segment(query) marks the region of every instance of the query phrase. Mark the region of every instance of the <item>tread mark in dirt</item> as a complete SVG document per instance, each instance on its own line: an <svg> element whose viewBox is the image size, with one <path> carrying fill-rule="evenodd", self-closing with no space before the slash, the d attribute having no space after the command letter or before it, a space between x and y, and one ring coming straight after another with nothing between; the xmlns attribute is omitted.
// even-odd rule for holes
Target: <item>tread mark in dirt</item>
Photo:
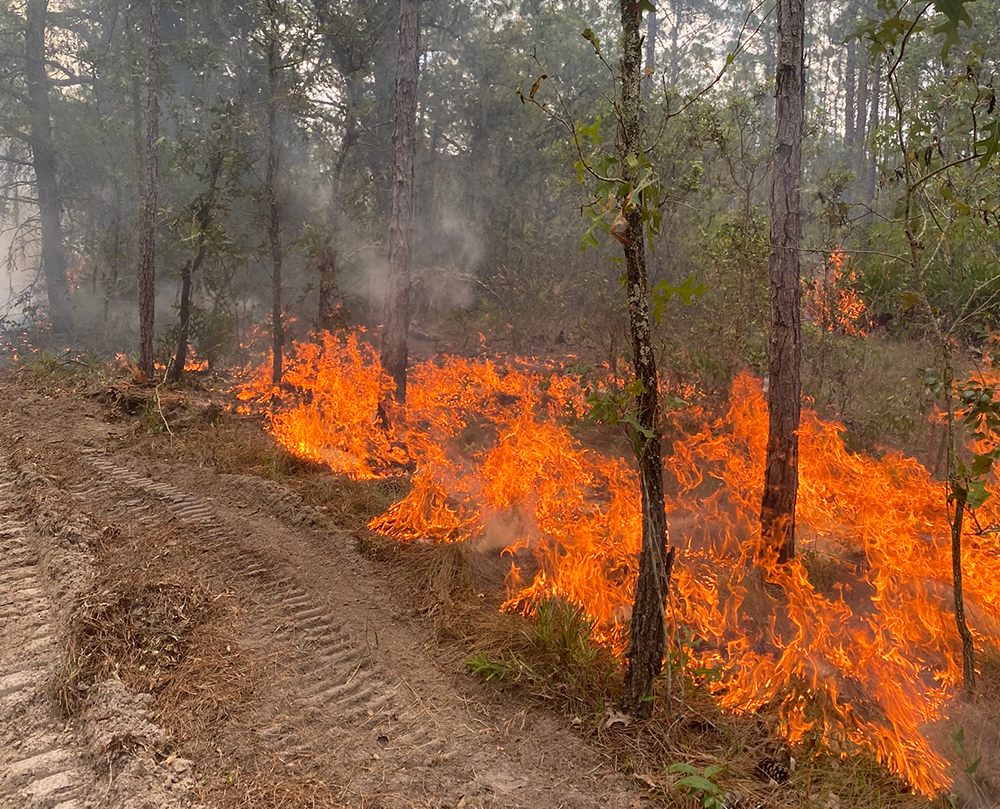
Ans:
<svg viewBox="0 0 1000 809"><path fill-rule="evenodd" d="M83 809L85 797L93 790L93 776L76 754L71 751L47 705L51 700L47 688L61 660L54 606L47 593L35 539L30 530L14 516L12 483L4 482L0 484L0 669L0 716L7 731L0 733L0 809ZM15 728L16 736L9 735Z"/></svg>
<svg viewBox="0 0 1000 809"><path fill-rule="evenodd" d="M368 651L338 621L335 612L297 584L292 571L280 569L280 564L249 547L239 532L227 528L210 502L117 465L96 452L84 456L109 481L129 487L146 498L118 500L136 521L153 527L163 522L155 504L160 503L173 517L198 527L213 552L226 558L227 566L239 571L256 586L257 595L286 618L271 638L293 650L287 662L298 685L283 716L274 718L257 732L261 742L281 757L328 751L336 726L362 728L381 740L391 737L393 748L408 750L407 766L421 766L449 760L454 752L454 742L429 730L426 709L404 692L401 682L373 669ZM94 481L85 490L93 492Z"/></svg>

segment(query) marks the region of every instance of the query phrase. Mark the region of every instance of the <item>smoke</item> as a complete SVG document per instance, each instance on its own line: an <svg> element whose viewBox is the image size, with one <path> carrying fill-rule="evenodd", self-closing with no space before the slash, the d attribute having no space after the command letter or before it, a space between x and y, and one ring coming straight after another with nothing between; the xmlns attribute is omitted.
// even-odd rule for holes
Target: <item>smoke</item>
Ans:
<svg viewBox="0 0 1000 809"><path fill-rule="evenodd" d="M0 327L10 329L26 328L32 325L36 309L47 304L46 294L40 273L38 255L30 252L17 235L23 227L19 222L9 223L9 227L0 233L0 266L3 270L2 299L0 306Z"/></svg>
<svg viewBox="0 0 1000 809"><path fill-rule="evenodd" d="M415 224L411 242L411 311L413 319L418 322L445 316L455 309L470 309L475 303L476 272L483 255L482 239L477 226L467 217L454 210L445 210L429 221L425 216ZM384 307L389 281L388 242L381 244L365 243L361 234L345 229L341 239L344 257L339 278L342 291L347 298L361 299L372 308L378 319Z"/></svg>
<svg viewBox="0 0 1000 809"><path fill-rule="evenodd" d="M498 554L509 548L530 548L541 538L532 509L526 504L518 504L504 511L486 510L483 516L483 528L481 534L471 540L473 547L479 552L489 554Z"/></svg>

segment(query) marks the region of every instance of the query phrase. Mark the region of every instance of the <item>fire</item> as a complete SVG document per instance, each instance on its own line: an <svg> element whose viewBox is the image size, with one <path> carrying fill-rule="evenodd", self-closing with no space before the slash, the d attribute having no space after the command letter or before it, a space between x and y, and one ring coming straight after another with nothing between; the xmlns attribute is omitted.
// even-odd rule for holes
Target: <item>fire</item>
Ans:
<svg viewBox="0 0 1000 809"><path fill-rule="evenodd" d="M870 323L865 304L860 295L853 287L857 280L856 272L852 266L846 273L847 256L839 246L829 255L823 274L815 280L811 288L806 289L804 304L806 312L816 326L825 331L835 331L859 337L866 336Z"/></svg>
<svg viewBox="0 0 1000 809"><path fill-rule="evenodd" d="M148 381L145 374L140 371L135 363L126 355L122 353L117 353L115 358L120 367L130 372L139 384L144 384ZM191 354L186 361L183 370L186 372L205 372L209 370L209 364L207 359L199 359ZM159 373L165 373L167 370L167 366L159 362L154 362L154 370Z"/></svg>
<svg viewBox="0 0 1000 809"><path fill-rule="evenodd" d="M689 407L684 423L697 423L666 452L671 538L678 551L669 609L674 628L687 627L696 642L688 651L698 669L717 671L709 684L722 706L739 712L776 705L791 742L817 737L838 751L866 748L926 795L950 785L948 763L921 734L922 729L942 719L962 674L950 598L950 539L943 486L914 460L895 453L878 459L846 452L837 425L806 412L800 434L799 557L780 567L772 557L756 568L767 415L759 382L742 376L733 385L728 413L718 419ZM587 407L578 378L536 361L444 358L412 368L406 424L399 435L379 428L378 406L391 387L372 349L353 334L295 346L284 389L272 389L263 370L243 388L243 399L271 404L271 427L277 439L291 450L360 480L413 469L410 494L370 523L373 529L398 539L443 542L495 541L511 554L528 549L537 564L529 569L512 566L508 608L529 610L542 599L560 596L578 605L596 622L600 638L622 652L638 562L641 522L637 475L626 461L585 446L573 431ZM1000 615L1000 593L991 586L1000 573L1000 546L981 537L967 543L966 596L971 614ZM980 640L1000 641L981 625Z"/></svg>

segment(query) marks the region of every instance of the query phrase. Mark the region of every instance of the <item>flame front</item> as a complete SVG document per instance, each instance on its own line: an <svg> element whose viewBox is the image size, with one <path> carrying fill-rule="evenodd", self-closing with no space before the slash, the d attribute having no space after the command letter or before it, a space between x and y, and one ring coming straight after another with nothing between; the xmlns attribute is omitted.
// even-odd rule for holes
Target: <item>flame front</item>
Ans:
<svg viewBox="0 0 1000 809"><path fill-rule="evenodd" d="M943 489L917 461L894 453L879 459L846 452L838 426L806 411L800 432L799 555L785 566L766 556L755 568L768 415L758 381L742 376L733 385L728 413L714 421L695 407L686 410L684 424L700 424L675 441L666 461L670 538L678 550L669 608L673 625L687 627L696 640L689 651L699 670L716 670L708 685L724 708L746 711L774 704L792 743L814 734L840 752L864 747L926 795L949 786L948 764L920 732L940 719L962 676L951 598L950 536ZM413 469L409 494L371 522L372 529L399 539L450 542L493 540L510 553L529 548L538 566L524 583L524 570L512 569L507 607L527 610L544 598L562 597L579 606L595 621L600 639L623 651L640 550L641 516L637 475L627 462L583 445L575 433L587 407L578 378L537 362L448 358L415 366L408 382L407 424L400 436L379 428L378 406L392 387L372 351L355 335L322 337L318 343L296 345L283 389L272 389L263 371L243 388L242 398L271 403L271 428L284 447L359 480ZM981 538L966 545L966 598L973 615L998 615L1000 595L989 586L1000 575L1000 547ZM981 640L1000 641L980 625Z"/></svg>

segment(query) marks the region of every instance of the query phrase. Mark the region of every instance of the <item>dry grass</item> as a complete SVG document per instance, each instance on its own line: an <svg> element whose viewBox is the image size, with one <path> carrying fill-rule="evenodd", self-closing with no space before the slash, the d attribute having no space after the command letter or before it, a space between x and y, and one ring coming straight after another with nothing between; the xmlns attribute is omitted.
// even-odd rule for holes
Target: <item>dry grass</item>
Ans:
<svg viewBox="0 0 1000 809"><path fill-rule="evenodd" d="M116 581L113 586L96 590L87 596L72 619L68 656L57 689L60 704L69 716L79 711L82 696L96 683L112 677L122 680L135 693L159 693L164 689L187 655L193 630L207 619L211 603L208 592L171 576L165 579Z"/></svg>
<svg viewBox="0 0 1000 809"><path fill-rule="evenodd" d="M163 547L181 538L169 528L125 538L118 530L106 531L97 548L99 577L71 620L68 654L54 686L67 714L85 711L90 688L105 679L118 678L135 693L153 693L156 721L170 733L176 750L199 763L198 780L202 798L220 809L273 808L293 806L342 807L340 788L329 784L304 761L284 762L259 745L258 695L282 664L277 657L263 657L247 643L244 626L247 610L253 608L202 570L192 567L176 568L178 554L163 555Z"/></svg>
<svg viewBox="0 0 1000 809"><path fill-rule="evenodd" d="M721 768L713 778L726 795L726 806L838 809L925 809L949 806L944 799L933 802L911 793L906 785L865 753L838 757L816 742L789 750L782 736L776 710L769 708L747 714L722 713L705 687L677 670L676 660L670 678L665 672L657 683L657 705L653 719L642 723L621 722L615 708L620 686L620 664L590 638L588 625L572 610L557 603L544 608L549 612L529 618L499 612L504 579L495 562L466 546L454 545L434 547L406 547L384 557L400 577L410 579L421 610L433 620L443 643L453 648L452 660L460 660L491 687L515 692L517 697L564 713L572 724L606 751L617 767L644 784L655 806L700 806L693 796L682 797L674 788L683 775L668 768L680 762L702 771L712 766ZM789 763L792 756L798 760L786 784L774 784L758 771L761 763L768 760Z"/></svg>
<svg viewBox="0 0 1000 809"><path fill-rule="evenodd" d="M621 667L609 656L591 655L593 646L586 623L570 611L549 614L544 631L536 620L499 612L509 562L465 546L404 546L373 535L363 526L405 492L405 481L353 482L294 459L275 445L257 421L237 414L216 394L185 394L165 393L153 413L149 398L133 397L121 415L137 422L127 442L154 454L214 467L219 471L277 479L295 488L308 503L323 510L333 524L356 534L362 552L386 567L394 581L409 589L414 608L432 622L444 647L443 659L458 667L479 655L480 674L497 673L491 682L516 690L518 696L562 711L613 758L620 769L647 785L649 797L659 805L692 805L689 797L680 802L674 788L680 776L667 769L680 761L699 769L722 767L715 778L727 796L727 806L926 809L933 804L909 793L901 782L867 756L838 757L817 746L793 751L800 762L786 785L771 785L756 772L761 760L788 756L774 713L722 714L703 687L676 677L660 682L656 715L651 722L626 726L611 721ZM231 728L232 740L218 740L228 759L240 762L231 772L215 774L222 793L212 796L220 806L336 805L343 797L314 772L290 772L251 747L234 752L226 747L252 737L253 711L233 707L251 705L254 683L261 676L208 617L177 639L161 636L160 645L186 644L173 669L159 674L168 678L158 697L165 723L192 745L202 744L220 724ZM168 579L146 582L140 592L180 598ZM172 602L157 609L164 616L179 605ZM202 760L212 759L212 749L197 751ZM837 572L816 569L819 579Z"/></svg>

